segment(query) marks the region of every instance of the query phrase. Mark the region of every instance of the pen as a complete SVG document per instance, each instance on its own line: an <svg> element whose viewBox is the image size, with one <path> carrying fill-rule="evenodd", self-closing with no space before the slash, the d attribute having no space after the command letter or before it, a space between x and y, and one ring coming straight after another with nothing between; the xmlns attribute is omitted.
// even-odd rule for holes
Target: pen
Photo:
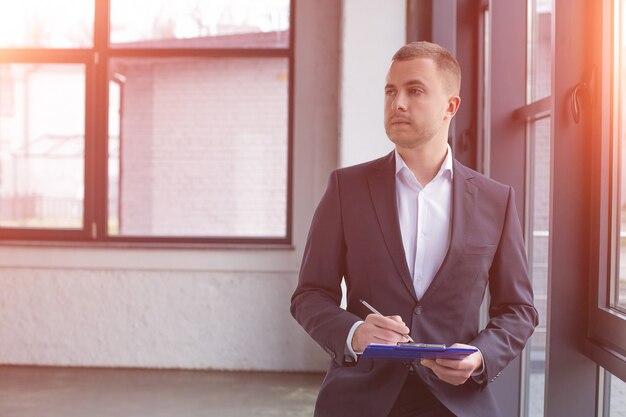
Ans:
<svg viewBox="0 0 626 417"><path fill-rule="evenodd" d="M383 316L383 315L363 299L360 299L360 302L367 308L376 315ZM407 338L410 342L415 343L413 339L409 336L411 335L405 334L407 335L402 335Z"/></svg>

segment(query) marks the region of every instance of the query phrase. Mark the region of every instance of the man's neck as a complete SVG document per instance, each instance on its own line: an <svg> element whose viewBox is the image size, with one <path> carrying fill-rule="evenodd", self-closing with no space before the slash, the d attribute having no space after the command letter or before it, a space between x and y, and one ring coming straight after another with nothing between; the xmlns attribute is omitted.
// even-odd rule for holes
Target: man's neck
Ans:
<svg viewBox="0 0 626 417"><path fill-rule="evenodd" d="M424 186L430 182L437 174L446 156L448 147L445 142L436 147L430 146L426 146L411 148L404 148L396 146L397 152L399 153L407 167L412 171L419 183Z"/></svg>

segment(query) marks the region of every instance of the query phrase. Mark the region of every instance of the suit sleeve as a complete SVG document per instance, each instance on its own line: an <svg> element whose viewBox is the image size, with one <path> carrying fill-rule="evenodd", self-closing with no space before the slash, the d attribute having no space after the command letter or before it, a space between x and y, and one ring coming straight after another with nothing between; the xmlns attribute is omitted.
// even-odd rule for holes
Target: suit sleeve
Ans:
<svg viewBox="0 0 626 417"><path fill-rule="evenodd" d="M331 174L326 191L315 212L310 229L304 253L297 287L291 299L291 313L308 334L340 365L345 364L345 349L346 339L353 324L361 318L339 307L342 295L341 288L341 281L344 274L346 249L343 230L338 173L336 171Z"/></svg>
<svg viewBox="0 0 626 417"><path fill-rule="evenodd" d="M533 292L528 273L528 268L522 232L515 206L513 189L509 188L508 199L501 237L489 273L489 285L490 295L489 320L486 327L471 344L479 348L483 355L485 370L485 382L493 382L512 359L519 355L538 323L538 315L533 303Z"/></svg>

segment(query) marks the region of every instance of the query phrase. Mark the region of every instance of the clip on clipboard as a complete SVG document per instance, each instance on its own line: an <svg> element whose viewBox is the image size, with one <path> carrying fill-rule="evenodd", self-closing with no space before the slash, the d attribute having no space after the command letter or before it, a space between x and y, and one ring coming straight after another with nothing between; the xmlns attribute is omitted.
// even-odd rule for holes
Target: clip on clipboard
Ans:
<svg viewBox="0 0 626 417"><path fill-rule="evenodd" d="M464 358L469 355L478 351L477 348L446 347L446 345L440 344L410 343L398 343L397 345L371 344L367 346L362 355L364 357L395 359L410 360L416 360L424 358L429 359L435 359L439 358L459 360Z"/></svg>

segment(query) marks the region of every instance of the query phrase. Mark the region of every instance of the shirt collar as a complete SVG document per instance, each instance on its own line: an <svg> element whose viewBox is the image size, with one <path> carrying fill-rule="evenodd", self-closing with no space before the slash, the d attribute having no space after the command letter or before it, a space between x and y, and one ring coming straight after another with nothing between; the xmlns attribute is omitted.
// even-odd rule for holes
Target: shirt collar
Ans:
<svg viewBox="0 0 626 417"><path fill-rule="evenodd" d="M435 177L436 178L442 175L446 172L450 172L450 178L452 181L453 175L453 169L452 152L448 143L446 156L438 172ZM409 172L411 172L400 155L396 149L395 152L396 175L400 173L404 168Z"/></svg>

